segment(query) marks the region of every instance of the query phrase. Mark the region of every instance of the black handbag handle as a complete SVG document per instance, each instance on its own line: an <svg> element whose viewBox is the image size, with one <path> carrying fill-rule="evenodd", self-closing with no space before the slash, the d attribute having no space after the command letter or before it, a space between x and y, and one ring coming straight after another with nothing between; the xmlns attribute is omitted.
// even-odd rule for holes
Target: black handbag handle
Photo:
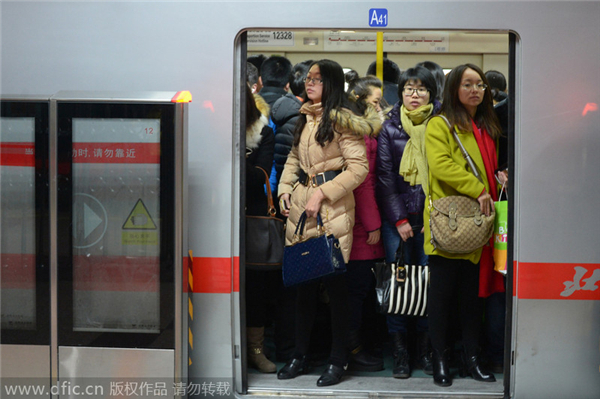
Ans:
<svg viewBox="0 0 600 399"><path fill-rule="evenodd" d="M396 251L396 263L404 264L404 241L401 236L400 239L399 245ZM415 232L419 231L420 234L420 229L424 226L420 225L415 225L417 226L412 226L412 231Z"/></svg>
<svg viewBox="0 0 600 399"><path fill-rule="evenodd" d="M294 234L294 236L298 236L302 237L304 233L304 229L306 221L308 217L307 216L306 211L304 211L301 215L298 221ZM318 213L317 216L317 226L318 230L320 226L321 231L324 231L324 226L320 213Z"/></svg>

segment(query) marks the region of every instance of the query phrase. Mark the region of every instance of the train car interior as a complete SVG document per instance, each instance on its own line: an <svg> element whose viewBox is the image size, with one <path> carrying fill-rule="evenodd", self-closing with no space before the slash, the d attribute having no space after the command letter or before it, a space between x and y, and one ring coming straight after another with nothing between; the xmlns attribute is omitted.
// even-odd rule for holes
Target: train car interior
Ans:
<svg viewBox="0 0 600 399"><path fill-rule="evenodd" d="M458 359L450 363L455 382L451 387L443 388L434 385L431 377L413 366L410 379L392 379L392 350L383 315L375 311L375 295L369 298L364 309L361 336L367 351L384 359L384 370L375 372L351 372L346 374L341 384L325 389L316 387L315 382L326 364L330 344L329 315L326 289L321 294L317 318L311 339L311 354L315 368L309 375L283 381L277 379L276 374L264 374L244 364L241 374L244 392L258 396L275 394L352 396L377 395L401 395L405 397L503 397L509 388L510 370L512 296L506 293L504 359L503 369L495 370L496 382L483 384L470 378L459 378L457 374ZM472 62L484 71L495 70L504 74L508 83L508 99L515 98L510 88L514 88L515 74L515 45L518 36L508 31L451 31L387 30L383 33L383 57L395 62L402 72L422 61L432 61L440 65L447 74L454 66ZM237 66L241 81L245 73L244 61L250 56L262 54L267 57L274 55L283 56L290 60L292 65L307 60L331 59L339 63L345 71L354 70L362 77L366 75L369 65L377 59L377 32L370 30L310 30L284 29L272 30L248 30L240 35L237 44L239 49ZM280 330L282 307L273 291L272 302L269 306L269 320L265 329L265 349L267 356L275 362L279 371L286 361L277 358L275 343ZM245 308L244 283L244 253L240 251L240 310ZM508 128L508 166L514 160L514 122ZM246 354L244 328L240 327L238 338L242 344L241 353ZM409 352L413 361L416 342L409 341ZM512 273L510 269L506 278L507 291L511 289ZM245 312L239 311L240 326L245 326ZM415 323L411 322L408 329L415 329ZM510 119L514 120L514 111L510 110ZM246 175L242 166L241 176ZM457 348L461 339L457 338ZM483 346L486 337L482 336Z"/></svg>

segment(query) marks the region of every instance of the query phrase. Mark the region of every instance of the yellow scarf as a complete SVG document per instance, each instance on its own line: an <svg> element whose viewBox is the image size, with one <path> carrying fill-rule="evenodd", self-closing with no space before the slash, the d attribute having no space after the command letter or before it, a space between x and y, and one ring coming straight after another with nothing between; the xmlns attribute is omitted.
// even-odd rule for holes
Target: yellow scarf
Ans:
<svg viewBox="0 0 600 399"><path fill-rule="evenodd" d="M409 184L413 186L420 183L426 193L428 182L428 176L427 163L425 155L425 141L424 137L427 123L433 112L433 103L431 103L420 107L413 111L409 111L402 105L400 111L401 124L404 130L410 137L405 146L400 165L399 172Z"/></svg>

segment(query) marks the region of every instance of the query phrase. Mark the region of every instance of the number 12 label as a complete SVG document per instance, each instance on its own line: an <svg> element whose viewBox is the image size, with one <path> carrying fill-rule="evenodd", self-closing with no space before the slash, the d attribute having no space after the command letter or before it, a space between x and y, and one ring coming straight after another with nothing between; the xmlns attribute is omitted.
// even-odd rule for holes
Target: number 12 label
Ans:
<svg viewBox="0 0 600 399"><path fill-rule="evenodd" d="M369 26L374 27L384 27L388 25L388 9L380 9L374 8L369 10Z"/></svg>

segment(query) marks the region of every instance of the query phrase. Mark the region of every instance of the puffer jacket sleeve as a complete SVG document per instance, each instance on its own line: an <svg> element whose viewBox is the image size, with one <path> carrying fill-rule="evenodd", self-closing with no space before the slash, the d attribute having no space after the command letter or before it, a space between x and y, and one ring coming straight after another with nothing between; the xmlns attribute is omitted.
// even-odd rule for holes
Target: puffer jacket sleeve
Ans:
<svg viewBox="0 0 600 399"><path fill-rule="evenodd" d="M377 142L375 138L366 137L365 141L367 153L367 157L369 164L369 171L366 178L363 183L358 186L354 191L356 206L355 211L356 219L360 222L367 232L375 231L381 227L381 220L378 207L375 198L375 186Z"/></svg>
<svg viewBox="0 0 600 399"><path fill-rule="evenodd" d="M327 199L332 203L334 203L350 193L364 181L368 173L369 168L366 153L365 143L363 137L350 130L343 130L340 134L339 141L338 141L341 153L344 160L344 170L336 177L320 186L320 188Z"/></svg>
<svg viewBox="0 0 600 399"><path fill-rule="evenodd" d="M291 194L295 185L299 178L300 166L300 161L298 155L298 146L293 146L289 153L278 185L277 194L279 197L283 194Z"/></svg>
<svg viewBox="0 0 600 399"><path fill-rule="evenodd" d="M436 180L451 188L461 194L476 198L482 193L485 187L473 174L462 167L452 157L452 148L458 145L454 143L454 138L450 132L448 126L442 118L438 117L434 117L429 122L427 126L425 138L425 143L430 175ZM437 199L432 192L433 200Z"/></svg>
<svg viewBox="0 0 600 399"><path fill-rule="evenodd" d="M378 138L377 155L377 195L385 218L394 224L399 221L408 217L408 212L404 198L398 183L399 177L399 163L395 161L396 157L399 160L402 154L394 154L400 150L394 141L394 137L400 134L399 129L389 120L385 122Z"/></svg>
<svg viewBox="0 0 600 399"><path fill-rule="evenodd" d="M276 178L277 182L279 182L288 155L293 145L295 125L299 118L299 111L302 104L300 100L292 94L289 93L278 99L274 104L271 111L272 120L276 127L275 134L275 151L274 155Z"/></svg>
<svg viewBox="0 0 600 399"><path fill-rule="evenodd" d="M295 124L299 117L298 114L287 121L280 127L278 127L275 137L275 152L274 156L277 181L280 180L288 155L291 150L293 144Z"/></svg>

